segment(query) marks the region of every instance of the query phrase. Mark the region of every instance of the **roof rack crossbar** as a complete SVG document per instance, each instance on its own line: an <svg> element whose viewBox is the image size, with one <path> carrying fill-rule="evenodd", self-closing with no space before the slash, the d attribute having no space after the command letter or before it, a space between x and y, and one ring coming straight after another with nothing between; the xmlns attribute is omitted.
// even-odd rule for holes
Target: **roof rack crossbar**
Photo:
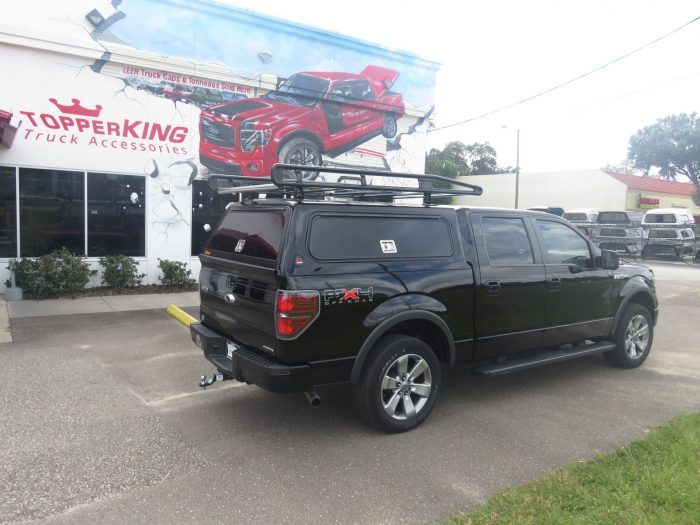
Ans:
<svg viewBox="0 0 700 525"><path fill-rule="evenodd" d="M342 167L303 166L288 164L277 164L272 167L272 182L282 189L294 190L300 199L304 199L304 193L314 189L319 189L327 195L332 196L341 196L341 192L346 196L353 195L358 197L360 192L371 192L375 197L379 193L391 192L392 195L407 197L423 197L424 205L430 205L434 196L442 196L471 195L480 195L484 192L479 186L436 175L391 172L376 170L346 168ZM391 186L368 184L366 176L389 178L400 178L418 180L418 188L414 187ZM340 177L337 182L318 182L314 180L304 180L304 172L310 172L339 174L349 176L356 180L360 184L352 184L342 183L344 177ZM434 187L435 182L441 183L448 187ZM293 176L289 177L290 171Z"/></svg>
<svg viewBox="0 0 700 525"><path fill-rule="evenodd" d="M479 186L437 175L389 172L377 170L285 164L275 164L272 168L271 178L232 176L226 178L249 183L242 186L218 189L219 194L254 192L274 192L279 189L282 194L290 194L297 200L302 200L306 197L371 198L385 197L422 198L425 206L431 205L432 198L463 195L481 195L484 190ZM368 182L367 176L389 179L400 178L417 180L418 186L377 185ZM337 182L319 181L306 178L308 172L340 174ZM439 183L445 187L437 186L433 183Z"/></svg>

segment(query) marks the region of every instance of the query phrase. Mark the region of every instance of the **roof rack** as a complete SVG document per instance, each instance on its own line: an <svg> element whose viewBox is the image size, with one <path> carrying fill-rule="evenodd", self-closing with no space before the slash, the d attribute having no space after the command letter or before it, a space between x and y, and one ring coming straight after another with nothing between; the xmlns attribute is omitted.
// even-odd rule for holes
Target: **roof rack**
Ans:
<svg viewBox="0 0 700 525"><path fill-rule="evenodd" d="M232 176L226 176L227 179L250 183L247 185L218 189L219 194L247 193L251 192L258 193L279 192L290 195L296 200L303 200L307 198L319 199L327 197L338 197L362 200L383 197L422 198L425 206L431 205L434 197L466 195L480 196L484 190L479 186L436 175L404 173L348 168L284 164L273 165L271 178ZM417 179L418 187L379 185L368 182L367 176L375 177L392 178ZM315 180L321 172L341 175L336 182L319 181ZM436 187L433 183L442 183L447 187Z"/></svg>

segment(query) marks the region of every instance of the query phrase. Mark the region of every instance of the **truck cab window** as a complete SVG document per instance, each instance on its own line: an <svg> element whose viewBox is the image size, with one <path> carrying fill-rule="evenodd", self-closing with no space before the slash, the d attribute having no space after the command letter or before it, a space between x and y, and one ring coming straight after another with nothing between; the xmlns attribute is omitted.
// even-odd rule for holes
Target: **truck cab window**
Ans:
<svg viewBox="0 0 700 525"><path fill-rule="evenodd" d="M492 265L499 266L530 264L534 263L532 250L523 220L519 218L491 217L482 218L482 224L487 254Z"/></svg>
<svg viewBox="0 0 700 525"><path fill-rule="evenodd" d="M592 261L588 244L582 237L566 225L556 222L538 219L536 222L542 235L546 252L551 264L573 264L585 268L592 268Z"/></svg>

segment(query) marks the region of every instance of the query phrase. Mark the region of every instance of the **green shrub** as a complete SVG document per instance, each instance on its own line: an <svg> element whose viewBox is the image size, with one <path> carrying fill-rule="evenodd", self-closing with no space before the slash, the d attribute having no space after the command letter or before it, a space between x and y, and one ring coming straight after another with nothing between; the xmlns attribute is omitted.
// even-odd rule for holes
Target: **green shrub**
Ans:
<svg viewBox="0 0 700 525"><path fill-rule="evenodd" d="M126 287L132 287L140 285L142 280L146 274L138 274L138 266L135 260L130 257L123 255L111 255L100 258L99 262L104 268L102 279L102 284L110 286L116 290L120 290Z"/></svg>
<svg viewBox="0 0 700 525"><path fill-rule="evenodd" d="M185 263L181 262L158 258L158 266L163 274L160 278L161 283L168 286L186 286L194 284L196 282L192 277L191 270L188 269Z"/></svg>
<svg viewBox="0 0 700 525"><path fill-rule="evenodd" d="M88 282L90 275L97 273L90 269L84 257L74 255L67 248L62 248L49 254L33 259L26 258L10 261L8 269L15 272L17 286L22 288L26 297L41 299L52 296L60 297L66 295L73 294L83 289Z"/></svg>

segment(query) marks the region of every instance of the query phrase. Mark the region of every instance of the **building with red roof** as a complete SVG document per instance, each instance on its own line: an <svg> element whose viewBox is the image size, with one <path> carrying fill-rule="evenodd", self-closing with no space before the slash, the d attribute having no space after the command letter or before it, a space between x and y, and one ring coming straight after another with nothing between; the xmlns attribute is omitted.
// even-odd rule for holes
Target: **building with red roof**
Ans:
<svg viewBox="0 0 700 525"><path fill-rule="evenodd" d="M581 208L595 208L608 211L645 211L656 208L688 208L696 217L700 215L700 208L694 203L695 185L685 182L671 181L653 177L646 177L595 170L537 173L524 172L520 174L518 189L518 208L547 207L560 207L566 210ZM505 207L515 207L515 173L492 175L479 175L464 177L464 181L482 186L484 190L483 194L477 197L473 196L457 199L460 204Z"/></svg>
<svg viewBox="0 0 700 525"><path fill-rule="evenodd" d="M609 176L624 184L627 188L627 195L625 208L629 210L639 210L643 211L654 208L667 208L682 207L690 209L696 216L700 215L700 209L694 201L696 189L692 183L674 181L647 176L638 176L618 173L608 172Z"/></svg>

